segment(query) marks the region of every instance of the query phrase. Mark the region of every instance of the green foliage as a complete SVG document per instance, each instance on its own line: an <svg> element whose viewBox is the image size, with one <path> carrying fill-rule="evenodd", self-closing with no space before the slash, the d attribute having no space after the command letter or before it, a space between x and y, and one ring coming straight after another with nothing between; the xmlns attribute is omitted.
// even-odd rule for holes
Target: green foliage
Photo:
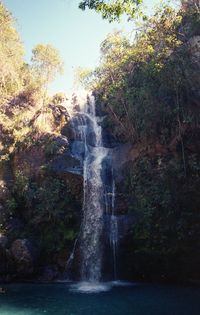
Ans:
<svg viewBox="0 0 200 315"><path fill-rule="evenodd" d="M24 175L22 171L16 171L15 176L15 182L14 180L13 190L14 194L17 194L19 198L23 198L25 197L28 190L28 180L27 176Z"/></svg>
<svg viewBox="0 0 200 315"><path fill-rule="evenodd" d="M35 192L38 203L36 208L39 213L41 213L41 212L46 216L52 219L53 219L53 217L57 215L57 209L59 209L59 205L58 207L60 196L60 192L62 189L64 184L58 179L54 178L56 179L51 178L51 181L44 181L43 186L42 184L36 192Z"/></svg>
<svg viewBox="0 0 200 315"><path fill-rule="evenodd" d="M43 230L39 231L40 235L40 239L41 245L44 249L46 254L47 253L51 253L55 256L55 253L66 249L66 245L74 241L74 240L77 236L77 230L69 227L64 223L66 222L59 221L55 223L57 224L50 224L42 225L42 229Z"/></svg>
<svg viewBox="0 0 200 315"><path fill-rule="evenodd" d="M23 82L23 88L20 94L21 98L24 98L25 101L34 105L40 102L42 93L43 93L43 78L35 75L35 70L28 64L24 64L22 69L21 70L21 75Z"/></svg>
<svg viewBox="0 0 200 315"><path fill-rule="evenodd" d="M93 85L98 96L98 102L108 114L103 124L115 139L121 142L132 142L133 150L131 157L135 159L127 166L126 177L123 188L120 188L129 207L129 211L135 216L135 224L132 231L132 243L125 259L130 262L134 275L148 279L154 279L169 278L182 280L192 278L199 268L200 258L198 254L200 241L199 227L200 223L200 201L198 189L200 183L199 162L199 127L200 119L199 96L200 83L199 66L199 55L193 51L191 43L195 35L199 35L200 24L199 15L199 7L188 1L178 12L167 5L163 5L150 17L142 25L133 42L129 41L122 33L109 34L101 46L101 59L99 67L94 71Z"/></svg>
<svg viewBox="0 0 200 315"><path fill-rule="evenodd" d="M92 86L93 72L92 70L86 68L82 68L80 67L76 69L75 74L75 83L77 83L83 86L87 89L92 90Z"/></svg>
<svg viewBox="0 0 200 315"><path fill-rule="evenodd" d="M116 1L111 0L107 1L97 0L85 0L87 1L82 1L79 5L80 9L84 10L87 8L91 9L96 11L96 12L101 14L103 19L108 19L110 23L111 22L117 20L118 22L120 18L123 14L127 15L129 19L133 19L139 11L140 5L141 5L143 1L141 0L114 0Z"/></svg>
<svg viewBox="0 0 200 315"><path fill-rule="evenodd" d="M61 93L55 93L57 94L53 95L52 99L52 103L55 105L61 104L65 101L66 97L64 93L60 92Z"/></svg>
<svg viewBox="0 0 200 315"><path fill-rule="evenodd" d="M157 262L154 261L154 266L148 269L152 276L160 277L160 272L167 277L171 274L177 278L180 276L181 280L188 278L198 268L199 258L196 251L199 247L200 237L199 229L200 221L200 199L198 189L200 182L200 169L199 156L193 154L187 156L187 178L185 178L181 157L174 158L174 157L157 158L151 159L145 156L128 167L127 172L126 190L129 194L134 196L134 204L132 208L137 218L137 222L133 227L133 251L137 262L143 260L144 274L148 261L157 257ZM177 259L180 259L179 266L176 277L172 273L176 272L177 264ZM155 276L154 272L158 274Z"/></svg>
<svg viewBox="0 0 200 315"><path fill-rule="evenodd" d="M67 243L72 242L77 235L79 229L80 213L79 215L80 205L75 196L70 192L70 188L66 186L65 182L58 177L49 175L49 170L44 170L44 179L40 178L40 181L33 178L27 178L22 171L17 171L15 175L15 181L9 198L6 203L7 211L7 219L14 217L19 219L24 224L24 228L15 235L15 237L30 237L39 240L40 246L45 248L48 251L64 249Z"/></svg>
<svg viewBox="0 0 200 315"><path fill-rule="evenodd" d="M46 45L42 44L38 44L32 51L32 66L35 71L37 77L42 80L45 86L49 84L54 79L57 74L62 74L63 72L63 63L61 59L58 51L52 46L48 44Z"/></svg>
<svg viewBox="0 0 200 315"><path fill-rule="evenodd" d="M191 15L194 24L200 26L199 16L195 10L189 11L182 11L176 12L170 7L165 5L158 9L153 16L148 18L143 25L141 32L138 33L134 42L130 43L121 33L110 34L102 44L101 49L102 54L100 66L95 70L94 74L95 78L93 84L97 93L106 105L114 126L113 131L114 135L120 139L123 138L130 141L135 142L139 141L143 143L149 144L157 141L163 144L169 144L172 139L177 137L181 137L184 132L186 126L197 126L199 122L200 112L194 104L194 91L199 89L199 72L188 45L185 42L185 36L188 36L188 29L191 25ZM183 29L183 33L179 32ZM191 84L192 77L193 86Z"/></svg>
<svg viewBox="0 0 200 315"><path fill-rule="evenodd" d="M53 154L60 154L64 147L58 146L54 140L57 126L60 121L60 116L55 123L55 113L57 104L62 109L61 103L66 99L64 93L58 93L50 99L47 92L48 85L54 80L55 76L63 72L63 63L57 50L50 45L39 44L33 49L32 59L30 64L25 63L23 46L15 27L13 17L0 1L0 24L1 28L0 47L0 133L0 167L2 166L5 177L9 182L6 200L1 200L0 230L5 232L11 242L17 238L25 238L37 240L44 251L50 253L70 247L79 230L79 216L80 205L70 188L58 175L52 174L47 164L38 164L38 174L34 174L29 163L22 151L29 153L29 149L42 155L42 159L50 160ZM19 227L12 226L12 221L19 222ZM20 156L20 162L16 160ZM8 170L5 165L9 165Z"/></svg>
<svg viewBox="0 0 200 315"><path fill-rule="evenodd" d="M7 198L6 205L7 210L8 208L9 214L12 214L15 209L16 209L17 205L16 200L12 197L8 199Z"/></svg>
<svg viewBox="0 0 200 315"><path fill-rule="evenodd" d="M0 70L1 68L0 77L0 91L1 103L3 99L13 95L16 95L20 90L22 86L21 69L23 65L23 57L24 51L18 34L14 27L14 19L1 2L0 3L0 23L1 27L0 46Z"/></svg>
<svg viewBox="0 0 200 315"><path fill-rule="evenodd" d="M32 218L29 222L27 229L27 234L34 230L34 233L38 233L41 244L43 246L48 250L57 250L65 248L67 242L73 241L77 234L79 229L79 219L80 221L78 210L80 206L73 195L70 192L63 180L49 176L39 185L33 182L30 186L29 195L31 202L32 208L30 213Z"/></svg>
<svg viewBox="0 0 200 315"><path fill-rule="evenodd" d="M8 160L12 153L23 144L31 142L31 138L35 138L36 132L40 133L44 133L52 132L52 113L43 106L48 104L49 98L47 94L47 86L55 78L56 74L61 73L63 69L63 64L57 50L50 45L39 44L33 50L32 65L25 63L23 58L24 50L18 34L15 28L14 21L12 16L0 1L0 23L1 27L0 48L0 66L1 70L0 77L0 127L1 131L0 140L0 160ZM44 127L44 121L46 125Z"/></svg>
<svg viewBox="0 0 200 315"><path fill-rule="evenodd" d="M60 148L56 142L54 140L50 139L49 140L45 145L45 153L47 157L52 156L52 155L57 153L58 149Z"/></svg>

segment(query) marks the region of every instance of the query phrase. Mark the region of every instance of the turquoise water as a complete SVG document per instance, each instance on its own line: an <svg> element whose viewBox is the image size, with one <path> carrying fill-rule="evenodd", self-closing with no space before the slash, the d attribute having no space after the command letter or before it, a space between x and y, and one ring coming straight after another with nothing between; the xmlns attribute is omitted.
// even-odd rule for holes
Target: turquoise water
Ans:
<svg viewBox="0 0 200 315"><path fill-rule="evenodd" d="M99 289L93 287L88 289L87 286L72 285L64 283L57 284L11 284L6 286L8 293L0 295L0 315L42 315L46 314L53 315L200 315L200 288L195 287L191 288L189 287L185 288L169 286L162 286L139 284L125 285L119 283L103 285ZM82 293L82 291L86 291L91 293Z"/></svg>

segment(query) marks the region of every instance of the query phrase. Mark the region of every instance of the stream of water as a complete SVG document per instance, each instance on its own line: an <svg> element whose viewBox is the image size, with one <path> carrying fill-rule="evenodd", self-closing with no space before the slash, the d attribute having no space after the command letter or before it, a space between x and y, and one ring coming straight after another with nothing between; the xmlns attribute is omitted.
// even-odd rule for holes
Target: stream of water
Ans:
<svg viewBox="0 0 200 315"><path fill-rule="evenodd" d="M103 242L102 236L104 227L104 216L106 205L104 201L105 189L105 180L102 175L103 169L103 162L109 157L109 149L103 146L101 124L99 123L100 119L96 114L95 101L94 97L86 93L82 98L75 96L72 101L73 109L71 124L73 128L75 142L82 143L83 150L83 177L84 183L83 187L84 191L83 210L83 216L80 235L81 268L80 272L81 276L81 283L79 284L79 288L82 292L85 286L85 291L97 288L105 289L100 282L102 279ZM113 252L113 261L114 277L116 280L116 268L117 232L117 223L114 211L115 191L115 183L112 175L111 193L110 191L111 199L110 230L110 245ZM69 263L71 263L72 255L70 258Z"/></svg>
<svg viewBox="0 0 200 315"><path fill-rule="evenodd" d="M117 259L118 241L118 224L117 217L115 214L115 183L114 179L113 172L112 170L112 188L111 209L112 207L110 222L110 242L112 250L113 258L113 270L114 278L116 281L117 277Z"/></svg>
<svg viewBox="0 0 200 315"><path fill-rule="evenodd" d="M101 280L102 258L102 250L101 237L103 229L103 217L104 209L102 201L103 197L103 183L101 174L102 168L102 162L107 154L107 149L103 147L102 143L101 126L98 125L95 109L95 104L94 97L90 96L84 106L81 115L86 117L88 119L88 123L83 128L83 134L85 145L84 170L83 174L84 180L84 192L83 215L81 242L81 253L82 257L81 274L81 281L99 282ZM93 143L91 143L90 137L93 137Z"/></svg>

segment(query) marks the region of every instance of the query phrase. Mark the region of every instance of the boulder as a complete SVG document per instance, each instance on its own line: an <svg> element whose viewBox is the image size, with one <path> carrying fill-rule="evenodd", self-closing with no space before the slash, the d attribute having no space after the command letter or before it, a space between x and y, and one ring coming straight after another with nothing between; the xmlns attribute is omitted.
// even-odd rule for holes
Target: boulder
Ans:
<svg viewBox="0 0 200 315"><path fill-rule="evenodd" d="M70 154L70 152L66 152L61 155L59 155L52 159L52 161L50 164L51 169L56 173L60 175L61 174L64 172L68 172L82 175L82 168L79 160Z"/></svg>

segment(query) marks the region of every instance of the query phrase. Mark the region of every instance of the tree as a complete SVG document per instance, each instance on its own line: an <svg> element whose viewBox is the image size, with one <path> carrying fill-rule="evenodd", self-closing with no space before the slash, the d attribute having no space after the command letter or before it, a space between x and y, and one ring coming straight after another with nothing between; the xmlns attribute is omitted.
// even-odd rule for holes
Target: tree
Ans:
<svg viewBox="0 0 200 315"><path fill-rule="evenodd" d="M94 78L93 73L93 71L87 68L78 67L75 71L75 84L77 83L86 88L91 90L92 86L93 88L92 82Z"/></svg>
<svg viewBox="0 0 200 315"><path fill-rule="evenodd" d="M99 13L101 13L101 14L104 19L108 19L111 22L115 20L119 21L120 17L125 13L128 17L130 19L134 18L139 11L140 5L142 4L143 0L114 0L116 1L110 0L109 1L103 0L85 0L80 3L79 6L80 9L84 10L87 8L94 10Z"/></svg>
<svg viewBox="0 0 200 315"><path fill-rule="evenodd" d="M182 151L184 160L184 151L182 137L185 122L196 122L199 118L199 114L195 113L187 104L188 103L183 100L190 97L188 90L191 85L191 76L198 78L192 82L193 90L195 82L199 82L196 68L193 61L189 56L189 52L185 42L185 32L188 32L188 24L190 31L194 25L198 33L199 26L199 15L190 10L186 12L181 10L178 12L165 4L158 8L153 16L149 17L141 27L141 31L137 34L135 39L132 43L119 33L109 34L101 45L101 61L99 66L94 73L94 89L106 105L106 107L110 114L108 124L116 127L111 129L114 135L117 139L127 139L134 142L139 141L146 143L158 141L162 143L169 143L174 136L181 140ZM184 18L190 13L189 19Z"/></svg>
<svg viewBox="0 0 200 315"><path fill-rule="evenodd" d="M23 57L24 51L18 34L14 27L14 20L11 14L7 10L1 2L0 3L0 62L0 93L1 99L8 97L12 95L13 96L18 93L22 86L21 69L23 65Z"/></svg>
<svg viewBox="0 0 200 315"><path fill-rule="evenodd" d="M45 106L47 103L48 98L47 96L47 92L48 86L54 79L57 74L62 74L64 69L62 60L57 49L50 45L38 44L32 51L32 70L35 72L36 80L40 82L41 86L42 93L41 97L42 103L42 114L46 113L45 112ZM45 115L43 115L44 119L45 121Z"/></svg>
<svg viewBox="0 0 200 315"><path fill-rule="evenodd" d="M40 79L43 81L43 84L46 89L49 83L51 83L57 74L62 74L63 72L63 63L59 54L58 50L52 46L48 44L46 45L42 44L38 44L32 51L32 66L35 71L36 75Z"/></svg>

